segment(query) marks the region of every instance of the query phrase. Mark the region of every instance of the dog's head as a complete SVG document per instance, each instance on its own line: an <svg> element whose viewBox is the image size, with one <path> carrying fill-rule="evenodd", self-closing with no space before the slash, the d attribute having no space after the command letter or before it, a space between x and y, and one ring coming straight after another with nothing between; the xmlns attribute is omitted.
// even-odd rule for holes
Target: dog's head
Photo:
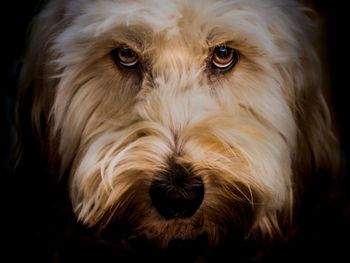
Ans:
<svg viewBox="0 0 350 263"><path fill-rule="evenodd" d="M175 240L194 240L204 235L210 245L217 245L226 235L236 235L245 238L261 236L273 237L279 235L290 224L296 199L305 176L321 168L332 166L335 162L332 152L333 140L328 109L325 102L320 61L313 44L314 29L305 9L296 2L275 0L217 1L154 0L150 1L87 0L51 1L37 19L22 72L22 100L29 100L30 118L43 153L49 161L53 174L69 177L70 200L77 220L102 232L114 225L125 239L142 236L162 248Z"/></svg>

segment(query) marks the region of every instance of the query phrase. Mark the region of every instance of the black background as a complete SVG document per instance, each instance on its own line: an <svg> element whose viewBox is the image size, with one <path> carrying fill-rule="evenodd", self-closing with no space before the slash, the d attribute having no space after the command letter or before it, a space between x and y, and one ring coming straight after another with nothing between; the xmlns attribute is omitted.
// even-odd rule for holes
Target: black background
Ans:
<svg viewBox="0 0 350 263"><path fill-rule="evenodd" d="M7 180L2 180L7 176L11 176L7 169L7 158L9 155L11 143L13 140L13 105L16 92L16 78L18 71L20 61L24 53L26 45L27 28L33 15L38 11L38 7L39 0L10 0L2 4L1 29L1 40L2 44L1 53L1 68L0 109L0 173L1 179L0 184L2 210L1 217L6 217L11 218L11 210L6 210L11 204L12 197L8 195L16 195L16 189L8 189ZM347 192L345 198L349 197L350 184L348 158L350 151L350 138L348 137L350 130L350 101L348 102L349 97L350 57L350 40L348 40L350 32L349 13L347 13L345 1L316 0L314 1L308 1L318 12L324 22L325 43L319 43L326 46L325 64L329 66L330 70L332 99L334 103L335 115L335 122L339 129L339 137L345 161L344 166L343 179L343 183ZM349 208L343 210L345 220L350 219L350 206L346 200L344 202ZM2 224L2 228L8 229L15 228L16 226ZM26 245L22 244L16 253L21 253L21 248ZM30 205L23 200L23 205L30 206ZM342 229L335 228L338 232ZM346 239L345 244L350 243ZM13 262L11 260L2 262Z"/></svg>

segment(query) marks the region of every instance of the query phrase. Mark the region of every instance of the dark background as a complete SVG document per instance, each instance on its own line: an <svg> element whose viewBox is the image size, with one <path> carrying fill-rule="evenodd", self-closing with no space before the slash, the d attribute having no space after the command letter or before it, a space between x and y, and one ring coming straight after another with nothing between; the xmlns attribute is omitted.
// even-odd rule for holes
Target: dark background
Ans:
<svg viewBox="0 0 350 263"><path fill-rule="evenodd" d="M6 223L0 225L0 229L3 229L15 232L16 225L10 224L13 208L9 207L14 205L12 201L16 196L17 187L7 185L8 179L11 175L8 171L8 166L7 162L11 146L14 139L13 114L13 108L16 91L16 79L20 65L20 61L23 56L26 46L27 28L31 20L32 16L38 12L40 5L45 1L35 0L10 0L2 4L1 29L1 40L2 44L1 65L0 110L0 202L2 213L0 214L1 220L5 217L10 220L5 220ZM347 14L345 1L313 0L315 1L306 1L317 10L324 24L324 43L319 44L326 47L325 63L330 69L331 92L335 116L334 120L339 132L339 137L343 153L344 167L341 180L345 190L345 199L342 204L346 208L341 208L343 215L342 224L349 226L350 222L346 221L350 216L349 194L350 190L350 182L348 158L350 151L350 120L349 116L350 112L349 92L350 62L350 41L348 40L350 32L349 14ZM27 207L26 211L30 211L31 204L23 200L23 203L16 202L16 210L21 210L21 205ZM21 248L26 246L26 244L19 244L19 250L13 253L21 253ZM27 237L22 242L30 242L31 238ZM342 231L341 227L335 227L336 231ZM345 244L349 244L349 240L345 240ZM17 219L16 224L22 221ZM17 211L16 216L21 215ZM24 214L24 218L29 216Z"/></svg>

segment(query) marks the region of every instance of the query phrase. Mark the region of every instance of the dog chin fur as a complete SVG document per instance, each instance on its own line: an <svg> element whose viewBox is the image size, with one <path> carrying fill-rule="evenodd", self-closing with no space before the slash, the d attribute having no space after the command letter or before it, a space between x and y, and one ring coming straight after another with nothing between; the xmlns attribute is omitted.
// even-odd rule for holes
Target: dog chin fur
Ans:
<svg viewBox="0 0 350 263"><path fill-rule="evenodd" d="M322 68L316 48L315 26L310 17L315 14L295 1L267 0L197 1L175 0L127 1L87 0L51 1L37 18L32 31L31 40L21 74L20 105L21 118L31 118L33 137L39 142L41 155L47 159L51 173L58 181L67 177L71 206L77 221L100 233L107 232L111 225L120 225L121 239L126 240L141 236L157 247L165 248L174 240L195 240L204 234L210 247L218 246L227 236L239 235L245 240L269 240L288 238L293 231L293 219L302 199L305 182L310 182L318 171L323 170L332 175L337 168L336 140L332 130L329 110L324 97L325 82L322 78ZM165 175L175 165L188 168L193 176L201 178L205 191L203 201L192 217L165 219L154 207L148 191L154 180L166 180ZM226 73L214 73L208 66L214 47L224 44L236 49L240 55L238 63ZM141 58L142 70L127 70L116 65L110 53L119 46L128 46L137 52Z"/></svg>

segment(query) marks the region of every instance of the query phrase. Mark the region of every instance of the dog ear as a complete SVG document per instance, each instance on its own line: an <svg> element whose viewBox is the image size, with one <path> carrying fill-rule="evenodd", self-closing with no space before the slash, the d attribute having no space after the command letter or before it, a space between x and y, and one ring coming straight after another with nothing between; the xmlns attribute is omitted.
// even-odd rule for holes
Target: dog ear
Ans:
<svg viewBox="0 0 350 263"><path fill-rule="evenodd" d="M299 173L294 175L296 180L314 180L306 177L318 174L336 175L338 173L340 160L338 143L335 131L335 124L333 123L332 104L329 75L327 68L322 63L326 47L321 43L325 43L323 35L314 32L322 28L321 20L312 13L312 20L314 24L310 24L310 27L305 27L304 33L298 37L301 44L300 65L298 70L294 77L294 84L296 88L296 95L295 116L298 128L297 135L297 147L294 159L295 172ZM310 37L316 35L315 39ZM297 185L303 185L302 183Z"/></svg>
<svg viewBox="0 0 350 263"><path fill-rule="evenodd" d="M260 234L264 237L278 236L289 239L295 232L295 227L302 217L309 216L311 208L330 198L330 195L334 189L334 177L338 174L340 161L339 148L337 138L332 120L331 95L327 68L322 64L325 48L321 43L324 36L317 33L322 27L317 15L309 9L303 9L296 21L300 24L291 27L297 50L297 57L290 58L293 62L288 67L281 69L281 73L289 92L286 96L294 115L297 129L297 144L292 156L292 174L293 187L290 191L290 202L282 210L265 216L258 222L255 235Z"/></svg>
<svg viewBox="0 0 350 263"><path fill-rule="evenodd" d="M320 34L323 30L321 20L312 13L313 25L309 19L309 26L304 27L303 32L298 39L301 44L300 62L294 78L296 102L294 114L298 129L297 134L297 146L293 160L294 198L293 218L295 225L302 228L310 222L318 221L319 217L323 217L330 203L334 202L337 184L337 178L340 172L340 152L337 138L336 123L334 123L335 117L332 106L332 95L330 83L330 76L326 65L323 64L326 49L324 35ZM306 228L300 231L308 231ZM318 35L316 29L320 30Z"/></svg>
<svg viewBox="0 0 350 263"><path fill-rule="evenodd" d="M47 146L52 144L47 142L50 123L50 111L55 91L54 87L56 81L54 77L57 72L54 72L54 66L52 62L56 56L50 49L53 43L54 35L58 33L63 21L64 8L63 1L52 1L47 9L35 17L29 27L29 33L28 44L18 80L16 113L17 139L14 156L15 161L18 162L25 155L40 155L48 151Z"/></svg>

